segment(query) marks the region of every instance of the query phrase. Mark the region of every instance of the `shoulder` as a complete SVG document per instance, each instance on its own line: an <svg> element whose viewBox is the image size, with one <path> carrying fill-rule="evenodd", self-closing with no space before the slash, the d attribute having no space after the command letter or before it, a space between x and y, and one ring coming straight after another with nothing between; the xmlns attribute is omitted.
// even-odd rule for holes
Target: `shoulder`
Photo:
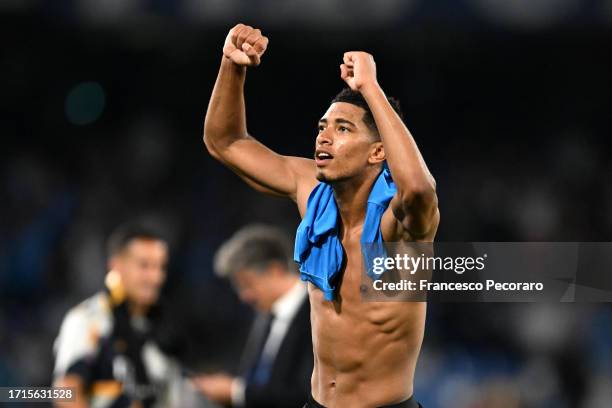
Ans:
<svg viewBox="0 0 612 408"><path fill-rule="evenodd" d="M62 325L72 326L89 325L89 324L102 323L111 318L112 316L110 300L106 292L99 292L70 309L65 316Z"/></svg>
<svg viewBox="0 0 612 408"><path fill-rule="evenodd" d="M312 172L306 172L298 178L297 183L297 188L295 200L301 217L303 218L306 213L307 206L309 198L312 192L315 188L320 182L316 177L316 168L313 163Z"/></svg>
<svg viewBox="0 0 612 408"><path fill-rule="evenodd" d="M96 354L100 338L106 336L110 332L112 324L112 315L108 297L105 292L101 292L85 300L69 310L62 321L58 336L54 343L54 350L56 357L55 375L57 375L67 371L74 363L85 357Z"/></svg>

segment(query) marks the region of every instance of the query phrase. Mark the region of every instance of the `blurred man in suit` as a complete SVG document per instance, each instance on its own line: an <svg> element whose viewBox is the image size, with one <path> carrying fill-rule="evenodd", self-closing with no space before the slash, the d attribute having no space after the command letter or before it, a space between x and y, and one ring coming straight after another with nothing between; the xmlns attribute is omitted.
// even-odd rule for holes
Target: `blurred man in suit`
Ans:
<svg viewBox="0 0 612 408"><path fill-rule="evenodd" d="M309 305L306 286L300 279L291 256L291 244L286 236L276 229L264 226L249 226L239 231L219 249L215 257L215 269L217 274L231 280L241 300L250 305L258 312L243 353L239 377L232 377L225 374L202 375L194 380L198 388L212 400L225 405L249 408L302 407L310 392L310 378L313 367L313 361Z"/></svg>

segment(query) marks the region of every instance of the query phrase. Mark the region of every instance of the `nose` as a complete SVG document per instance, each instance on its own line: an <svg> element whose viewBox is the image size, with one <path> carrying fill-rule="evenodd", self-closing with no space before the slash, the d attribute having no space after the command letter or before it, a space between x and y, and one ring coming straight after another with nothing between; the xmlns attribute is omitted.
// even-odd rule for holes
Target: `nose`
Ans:
<svg viewBox="0 0 612 408"><path fill-rule="evenodd" d="M328 130L330 129L325 129L324 131L320 132L317 136L316 140L316 144L317 146L328 145L332 145L333 143L332 133Z"/></svg>

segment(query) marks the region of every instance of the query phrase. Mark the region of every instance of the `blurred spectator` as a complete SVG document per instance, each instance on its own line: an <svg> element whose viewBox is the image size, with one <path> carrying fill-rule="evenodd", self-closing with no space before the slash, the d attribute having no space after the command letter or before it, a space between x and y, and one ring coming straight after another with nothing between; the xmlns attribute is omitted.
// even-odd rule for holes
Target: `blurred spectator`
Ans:
<svg viewBox="0 0 612 408"><path fill-rule="evenodd" d="M223 374L202 375L194 380L198 388L213 400L236 407L255 408L293 408L302 406L310 392L310 379L313 367L313 361L310 322L310 312L306 286L300 279L291 257L290 241L283 233L273 228L264 226L248 226L238 232L220 248L215 257L215 269L218 274L231 280L241 300L253 307L258 313L245 348L239 376L233 377Z"/></svg>
<svg viewBox="0 0 612 408"><path fill-rule="evenodd" d="M186 382L182 379L180 368L177 363L163 354L153 338L150 317L156 312L155 307L166 276L166 265L168 261L168 244L157 232L138 225L125 225L118 228L111 236L108 243L109 271L106 280L106 289L89 298L69 311L64 320L54 347L56 356L54 374L56 386L73 387L77 394L76 403L66 403L66 407L168 407L185 406L181 399L185 397Z"/></svg>

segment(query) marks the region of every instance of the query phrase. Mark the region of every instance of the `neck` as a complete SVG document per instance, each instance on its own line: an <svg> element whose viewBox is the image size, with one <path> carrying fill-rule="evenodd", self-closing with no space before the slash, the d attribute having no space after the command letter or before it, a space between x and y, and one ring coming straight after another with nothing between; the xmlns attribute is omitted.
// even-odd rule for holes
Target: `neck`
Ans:
<svg viewBox="0 0 612 408"><path fill-rule="evenodd" d="M379 173L369 172L363 177L355 177L345 181L334 183L333 188L335 198L342 223L341 229L346 230L357 227L363 224L365 217L367 202L373 184Z"/></svg>
<svg viewBox="0 0 612 408"><path fill-rule="evenodd" d="M131 315L134 316L145 316L147 313L150 307L142 305L134 303L135 302L130 302L128 305L129 310Z"/></svg>
<svg viewBox="0 0 612 408"><path fill-rule="evenodd" d="M274 298L274 303L278 301L278 300L292 289L299 279L299 275L287 271L287 276L278 280L276 283L276 295Z"/></svg>
<svg viewBox="0 0 612 408"><path fill-rule="evenodd" d="M285 294L290 291L299 279L299 275L289 272L287 272L287 276L282 280L278 282L279 284L279 292L276 300L277 300Z"/></svg>

